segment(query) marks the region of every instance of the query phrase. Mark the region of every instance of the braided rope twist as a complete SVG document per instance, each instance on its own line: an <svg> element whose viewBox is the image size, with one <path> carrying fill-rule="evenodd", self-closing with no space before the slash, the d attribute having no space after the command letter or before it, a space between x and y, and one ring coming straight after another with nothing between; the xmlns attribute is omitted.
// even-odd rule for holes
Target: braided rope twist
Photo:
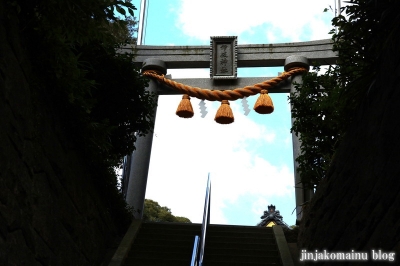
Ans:
<svg viewBox="0 0 400 266"><path fill-rule="evenodd" d="M179 83L167 78L162 74L156 71L152 70L146 70L142 72L143 76L150 77L155 79L162 83L171 87L184 94L203 100L203 99L211 101L234 100L258 94L263 90L267 90L275 86L281 82L288 79L291 76L304 73L308 71L306 68L299 67L291 68L288 72L284 72L279 76L263 82L241 88L237 88L233 90L223 90L225 91L217 90L203 89L189 86L184 84Z"/></svg>

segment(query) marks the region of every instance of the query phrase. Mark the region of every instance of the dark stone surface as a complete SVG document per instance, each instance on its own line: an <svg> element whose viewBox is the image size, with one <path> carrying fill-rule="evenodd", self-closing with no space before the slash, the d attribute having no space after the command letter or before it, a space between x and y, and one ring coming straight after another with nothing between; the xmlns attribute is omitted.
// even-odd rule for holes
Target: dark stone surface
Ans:
<svg viewBox="0 0 400 266"><path fill-rule="evenodd" d="M3 12L4 3L0 2L0 142L0 265L39 265L101 265L109 245L114 245L112 241L118 232L98 193L91 182L90 172L64 132L58 118L38 92L29 87L30 73L29 61L18 34L17 21Z"/></svg>

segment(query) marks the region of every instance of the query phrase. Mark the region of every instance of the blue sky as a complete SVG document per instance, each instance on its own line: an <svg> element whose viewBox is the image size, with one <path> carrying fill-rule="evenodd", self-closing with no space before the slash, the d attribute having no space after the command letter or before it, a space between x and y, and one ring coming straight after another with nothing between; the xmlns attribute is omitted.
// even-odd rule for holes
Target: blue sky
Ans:
<svg viewBox="0 0 400 266"><path fill-rule="evenodd" d="M269 115L259 115L253 109L248 116L244 116L240 100L231 103L235 118L235 123L228 125L221 125L214 122L214 117L220 103L206 102L208 114L204 119L200 117L197 98L191 101L196 115L190 119L181 119L174 114L182 96L159 96L158 107L146 194L146 198L158 201L160 205L169 207L174 215L189 217L192 222L201 223L206 183L208 172L212 177L211 224L256 225L269 204L274 204L281 213L285 222L290 225L295 224L295 214L291 212L295 209L293 159L292 151L290 107L287 100L288 94L271 94L276 111ZM331 20L335 14L331 11L323 12L324 8L334 7L335 0L310 0L306 1L290 0L273 1L261 0L236 1L230 0L204 0L200 1L188 0L148 0L148 13L144 45L209 45L210 36L238 36L238 44L263 44L308 41L330 38ZM238 77L273 77L284 70L282 66L277 68L254 68L238 69ZM175 70L167 70L174 78L209 78L209 69ZM140 0L132 0L138 10L135 15L139 16ZM247 98L252 109L257 96Z"/></svg>

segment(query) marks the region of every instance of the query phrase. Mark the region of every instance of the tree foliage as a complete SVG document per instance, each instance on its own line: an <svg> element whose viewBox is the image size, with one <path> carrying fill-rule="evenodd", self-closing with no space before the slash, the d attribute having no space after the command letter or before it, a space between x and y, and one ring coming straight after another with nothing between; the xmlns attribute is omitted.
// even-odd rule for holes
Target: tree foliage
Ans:
<svg viewBox="0 0 400 266"><path fill-rule="evenodd" d="M117 49L132 39L131 33L134 25L133 13L136 8L127 0L62 0L58 1L48 0L20 0L10 2L9 6L14 6L20 22L21 33L25 38L30 53L36 84L55 104L69 129L91 157L96 156L100 160L114 166L121 162L123 156L133 151L136 136L146 134L151 130L152 120L153 96L145 90L146 80L134 66L132 54L118 54Z"/></svg>
<svg viewBox="0 0 400 266"><path fill-rule="evenodd" d="M174 222L187 223L191 223L191 222L188 218L184 217L176 216L172 215L171 211L170 209L166 207L162 207L155 201L149 199L145 199L145 204L143 217L143 221L160 222Z"/></svg>
<svg viewBox="0 0 400 266"><path fill-rule="evenodd" d="M91 173L95 184L106 199L110 212L124 211L125 205L117 190L117 177L114 170L122 161L123 156L133 151L136 137L150 133L153 119L154 96L145 90L147 81L133 64L134 54L122 54L117 52L121 46L133 41L131 33L135 30L134 7L129 0L8 0L6 13L9 20L17 21L19 25L19 32L29 55L31 70L28 77L34 92L45 105L49 113L54 113L65 131L70 137L88 167L94 169Z"/></svg>
<svg viewBox="0 0 400 266"><path fill-rule="evenodd" d="M347 128L352 122L354 113L362 99L368 96L369 90L374 82L377 71L380 64L382 52L391 42L395 38L394 34L400 26L400 16L397 11L400 6L400 2L392 0L375 1L371 0L350 0L348 6L342 8L342 14L332 20L332 25L336 28L331 31L334 51L338 52L339 59L337 65L331 66L325 74L318 74L319 67L315 66L313 71L303 76L303 84L296 84L298 92L288 97L293 105L293 116L296 120L291 130L297 134L301 141L301 154L296 160L299 165L299 170L302 182L309 187L317 187L322 178L326 177L333 157Z"/></svg>
<svg viewBox="0 0 400 266"><path fill-rule="evenodd" d="M311 186L317 184L326 175L333 153L337 146L347 123L341 115L343 115L343 106L338 105L339 97L339 85L334 77L338 74L335 68L330 67L325 75L318 75L319 68L317 67L314 72L309 73L303 77L303 84L295 85L299 93L290 95L290 100L292 104L292 116L297 119L293 123L292 130L300 137L301 143L301 153L296 160L299 164L298 169L304 184ZM320 90L322 86L325 90Z"/></svg>

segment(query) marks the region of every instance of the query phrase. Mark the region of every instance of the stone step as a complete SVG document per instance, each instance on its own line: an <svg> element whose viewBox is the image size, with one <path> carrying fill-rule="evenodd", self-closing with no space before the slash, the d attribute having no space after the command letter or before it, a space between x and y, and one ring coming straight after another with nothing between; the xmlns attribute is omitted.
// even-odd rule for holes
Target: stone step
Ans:
<svg viewBox="0 0 400 266"><path fill-rule="evenodd" d="M207 230L207 235L215 237L233 237L237 238L244 237L250 237L268 239L273 239L274 237L273 233L265 232L259 231L261 232L220 232L211 230Z"/></svg>
<svg viewBox="0 0 400 266"><path fill-rule="evenodd" d="M201 224L191 223L178 223L158 222L143 222L141 226L141 230L152 229L160 229L165 228L169 230L175 230L173 229L182 230L200 230L201 228Z"/></svg>
<svg viewBox="0 0 400 266"><path fill-rule="evenodd" d="M190 262L192 249L190 248L188 249L184 249L176 251L165 252L162 250L158 250L152 249L144 251L139 252L135 252L134 254L128 256L129 261L130 260L135 260L141 258L148 258L168 260L183 259Z"/></svg>
<svg viewBox="0 0 400 266"><path fill-rule="evenodd" d="M205 249L205 253L207 256L216 255L226 256L234 254L234 255L241 256L254 256L254 257L258 256L275 257L279 255L277 249L270 250L266 249L252 249L244 248L240 249L234 248L229 248L223 247L216 249L217 248L212 248L206 247Z"/></svg>
<svg viewBox="0 0 400 266"><path fill-rule="evenodd" d="M272 234L273 232L271 227L264 227L248 226L228 225L211 224L207 227L212 231L212 230L216 230L219 232L229 231L234 232L239 232L237 231L244 232L253 232L258 231L269 232Z"/></svg>
<svg viewBox="0 0 400 266"><path fill-rule="evenodd" d="M252 248L247 246L229 247L224 246L216 247L212 247L206 246L205 250L205 254L219 255L228 255L247 256L251 255L252 256L264 256L271 257L279 255L277 249L273 246L269 249L258 247ZM136 255L141 257L145 254L170 254L189 253L192 251L192 247L187 245L185 246L177 246L155 245L135 245L131 248L135 251L131 256L136 256Z"/></svg>
<svg viewBox="0 0 400 266"><path fill-rule="evenodd" d="M124 264L124 266L186 266L190 265L190 257L189 259L185 258L167 259L160 258L156 257L158 258L135 258L132 260L128 260L128 258Z"/></svg>
<svg viewBox="0 0 400 266"><path fill-rule="evenodd" d="M194 241L194 237L189 239L184 240L176 239L159 239L161 240L153 239L146 239L144 236L143 238L133 243L133 247L142 246L167 247L165 246L168 246L178 248L184 247L188 245L193 247Z"/></svg>
<svg viewBox="0 0 400 266"><path fill-rule="evenodd" d="M211 266L276 266L283 265L279 262L268 261L258 262L248 262L250 261L244 262L234 262L228 261L230 262L220 261L208 261L205 265L206 261L204 261L204 265Z"/></svg>
<svg viewBox="0 0 400 266"><path fill-rule="evenodd" d="M272 265L281 265L279 258L259 257L256 258L248 256L246 257L231 256L233 257L209 256L204 256L204 265L211 266L216 265L220 266L227 265L231 266L238 265L246 265L253 266L257 265L261 266ZM180 266L178 265L189 266L191 257L176 258L164 257L138 257L130 258L128 257L124 265L127 266L133 265L136 266L174 266Z"/></svg>
<svg viewBox="0 0 400 266"><path fill-rule="evenodd" d="M182 238L191 238L193 235L193 237L196 235L200 235L200 232L187 232L183 233L177 232L162 232L158 233L152 232L145 233L147 232L141 232L140 235L137 236L137 239L140 239L144 237L142 236L146 236L146 238L148 238L155 239L153 238L160 239L167 239L179 237Z"/></svg>
<svg viewBox="0 0 400 266"><path fill-rule="evenodd" d="M277 247L275 243L260 243L242 242L244 243L236 242L230 242L224 239L220 239L217 241L213 241L209 239L206 239L206 243L205 244L206 248L213 249L225 248L234 249L242 249L249 250L247 249L264 250L277 250ZM256 242L256 240L253 241Z"/></svg>
<svg viewBox="0 0 400 266"><path fill-rule="evenodd" d="M233 254L231 254L228 256L223 256L219 254L206 254L205 252L204 259L204 265L207 265L212 262L214 263L218 262L222 263L243 263L241 264L250 263L256 263L260 264L264 263L268 263L276 265L280 265L280 257L278 256L264 256L260 254L256 256L241 256Z"/></svg>
<svg viewBox="0 0 400 266"><path fill-rule="evenodd" d="M218 228L214 228L211 226L207 228L207 235L214 236L225 237L229 237L231 236L240 237L242 236L247 237L274 238L273 232L261 230L249 231L250 230L244 231L219 231ZM180 229L158 228L147 228L142 230L142 233L144 233L148 236L157 236L184 235L200 235L202 230L196 228L184 229Z"/></svg>
<svg viewBox="0 0 400 266"><path fill-rule="evenodd" d="M142 254L148 252L170 253L188 252L191 253L194 245L188 246L189 245L183 246L167 245L155 245L157 244L151 245L135 245L131 247L135 250L135 254L138 253ZM193 244L193 243L194 242L190 243Z"/></svg>
<svg viewBox="0 0 400 266"><path fill-rule="evenodd" d="M164 222L156 223L150 223L142 223L141 230L149 230L147 229L156 230L181 230L186 231L186 230L190 231L191 230L195 231L197 230L201 230L201 224L187 223L168 223ZM211 224L207 227L207 231L228 232L248 232L252 233L261 231L273 234L272 228L268 227L245 226L225 225Z"/></svg>
<svg viewBox="0 0 400 266"><path fill-rule="evenodd" d="M209 239L213 241L214 242L218 242L219 239L229 240L231 242L245 242L260 243L258 244L265 243L275 243L275 238L272 236L268 236L258 235L260 236L254 235L247 235L245 234L237 236L233 236L225 235L226 236L215 235L209 232L206 236L206 240Z"/></svg>
<svg viewBox="0 0 400 266"><path fill-rule="evenodd" d="M228 265L232 266L237 265L248 265L252 266L263 265L281 265L280 256L272 229L250 226L209 225L207 229L206 241L204 257L204 264L208 266L218 265L221 266ZM167 266L172 265L176 266L183 265L189 265L190 263L195 235L201 235L201 224L173 223L142 223L141 227L134 241L124 265L157 266L163 265Z"/></svg>

